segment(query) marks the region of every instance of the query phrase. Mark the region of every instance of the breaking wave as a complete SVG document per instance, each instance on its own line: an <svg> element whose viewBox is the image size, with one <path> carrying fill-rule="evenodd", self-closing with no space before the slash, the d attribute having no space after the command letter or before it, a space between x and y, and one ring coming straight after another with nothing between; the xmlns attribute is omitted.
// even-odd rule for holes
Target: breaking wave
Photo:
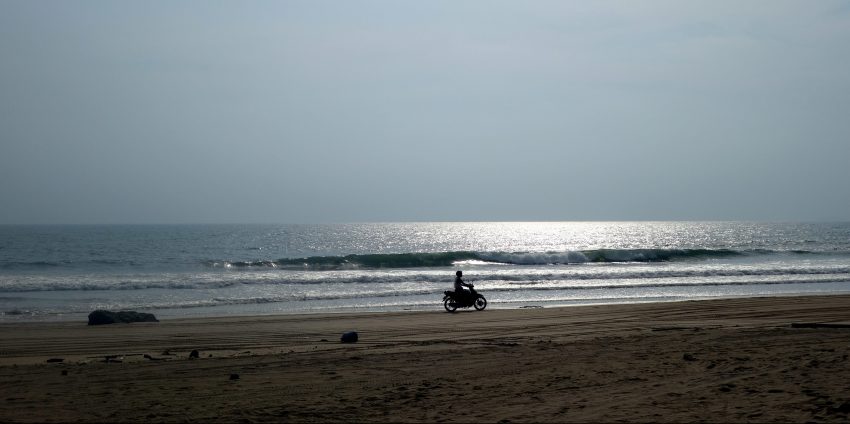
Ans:
<svg viewBox="0 0 850 424"><path fill-rule="evenodd" d="M378 269L445 267L467 264L543 265L557 265L591 263L661 262L710 260L742 256L783 254L788 255L850 255L850 252L830 252L795 250L781 251L759 249L747 250L694 248L687 249L645 248L641 249L599 249L551 252L488 252L466 251L405 253L357 254L334 256L316 256L297 258L242 260L221 259L201 261L202 266L213 268L242 269L280 268L285 269L314 270ZM163 263L129 259L95 259L82 261L55 260L15 261L0 262L0 270L11 271L38 271L71 269L86 271L122 269L158 269L163 266L170 269L182 266L178 263Z"/></svg>
<svg viewBox="0 0 850 424"><path fill-rule="evenodd" d="M481 252L465 251L425 253L371 254L354 254L342 256L319 256L273 260L241 261L211 260L204 263L208 266L226 268L269 268L327 270L354 269L446 267L462 263L500 264L515 265L556 265L590 263L645 262L659 262L715 259L751 255L765 255L781 253L790 254L813 254L817 252L801 251L791 251L785 252L764 250L700 249L601 249L559 252Z"/></svg>

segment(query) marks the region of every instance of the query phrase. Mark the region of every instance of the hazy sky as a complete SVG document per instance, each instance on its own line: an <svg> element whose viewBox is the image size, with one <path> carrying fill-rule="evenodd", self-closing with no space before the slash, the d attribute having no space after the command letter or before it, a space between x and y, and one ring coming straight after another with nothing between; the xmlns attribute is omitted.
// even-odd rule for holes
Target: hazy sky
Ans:
<svg viewBox="0 0 850 424"><path fill-rule="evenodd" d="M287 223L434 220L633 220L663 219L850 220L850 1L456 1L75 1L0 1L0 223L163 223L254 222Z"/></svg>

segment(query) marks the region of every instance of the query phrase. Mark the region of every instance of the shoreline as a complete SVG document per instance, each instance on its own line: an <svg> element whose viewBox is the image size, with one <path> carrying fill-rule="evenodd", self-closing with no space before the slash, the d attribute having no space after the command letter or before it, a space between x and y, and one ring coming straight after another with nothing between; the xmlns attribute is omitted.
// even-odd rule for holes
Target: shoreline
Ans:
<svg viewBox="0 0 850 424"><path fill-rule="evenodd" d="M235 318L312 315L349 315L395 313L411 313L444 312L441 303L435 301L433 305L411 305L403 308L393 307L360 307L328 308L309 310L299 310L283 311L279 310L263 311L211 312L204 312L197 314L172 314L170 309L126 308L120 310L150 313L162 321L215 319L222 318ZM592 306L602 306L676 303L754 298L844 296L850 296L849 291L837 291L833 292L798 292L752 295L731 295L664 299L658 298L590 299L563 301L521 301L494 303L488 304L488 310L552 309ZM85 312L63 313L39 315L29 315L25 313L0 313L0 325L34 324L85 323L91 310ZM209 309L207 306L198 309Z"/></svg>
<svg viewBox="0 0 850 424"><path fill-rule="evenodd" d="M847 421L850 405L845 375L850 348L850 295L820 295L730 298L673 302L447 312L442 311L272 315L169 319L160 322L87 326L85 322L34 322L0 323L0 377L5 382L0 389L0 422L51 421L261 421L481 422L646 421ZM468 414L445 413L458 397L477 406ZM355 344L340 344L339 337L345 331L357 331L361 339ZM794 328L794 323L830 323L834 327ZM192 350L199 350L198 359L188 359Z"/></svg>

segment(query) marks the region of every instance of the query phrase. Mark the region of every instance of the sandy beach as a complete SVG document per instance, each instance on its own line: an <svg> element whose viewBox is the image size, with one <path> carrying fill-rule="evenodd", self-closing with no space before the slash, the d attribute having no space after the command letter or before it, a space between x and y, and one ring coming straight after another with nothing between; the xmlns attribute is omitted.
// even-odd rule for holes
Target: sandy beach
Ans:
<svg viewBox="0 0 850 424"><path fill-rule="evenodd" d="M0 324L0 421L5 422L503 422L686 422L847 422L850 411L850 327L850 296L749 298L685 302L483 311L379 313L263 316L168 320L163 322L87 326L85 322ZM340 344L341 333L357 330L360 340L355 344ZM188 358L197 349L198 359Z"/></svg>

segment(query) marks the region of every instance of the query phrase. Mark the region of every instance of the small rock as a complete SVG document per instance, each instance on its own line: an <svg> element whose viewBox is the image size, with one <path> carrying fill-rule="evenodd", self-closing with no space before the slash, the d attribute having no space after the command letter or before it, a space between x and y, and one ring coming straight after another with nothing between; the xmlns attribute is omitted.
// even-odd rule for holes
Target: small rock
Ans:
<svg viewBox="0 0 850 424"><path fill-rule="evenodd" d="M684 355L683 353L683 360L688 361L696 361L696 359L693 355L689 353L685 353Z"/></svg>
<svg viewBox="0 0 850 424"><path fill-rule="evenodd" d="M233 373L232 375L231 373L229 379L232 380L238 380L240 378L239 374Z"/></svg>
<svg viewBox="0 0 850 424"><path fill-rule="evenodd" d="M201 356L199 356L199 352L198 350L194 350L189 354L189 358L192 359L197 359Z"/></svg>
<svg viewBox="0 0 850 424"><path fill-rule="evenodd" d="M59 363L64 361L64 358L51 358L46 361L48 363Z"/></svg>
<svg viewBox="0 0 850 424"><path fill-rule="evenodd" d="M68 375L68 370L62 370L61 373L61 375L66 376Z"/></svg>
<svg viewBox="0 0 850 424"><path fill-rule="evenodd" d="M839 412L845 414L850 413L850 402L845 402L837 407L833 409L837 412Z"/></svg>
<svg viewBox="0 0 850 424"><path fill-rule="evenodd" d="M719 389L720 391L725 392L729 392L736 387L736 385L731 383L725 383L727 384L722 384Z"/></svg>
<svg viewBox="0 0 850 424"><path fill-rule="evenodd" d="M349 332L347 332L341 335L341 342L344 343L356 343L358 340L358 336L357 332L353 331Z"/></svg>

